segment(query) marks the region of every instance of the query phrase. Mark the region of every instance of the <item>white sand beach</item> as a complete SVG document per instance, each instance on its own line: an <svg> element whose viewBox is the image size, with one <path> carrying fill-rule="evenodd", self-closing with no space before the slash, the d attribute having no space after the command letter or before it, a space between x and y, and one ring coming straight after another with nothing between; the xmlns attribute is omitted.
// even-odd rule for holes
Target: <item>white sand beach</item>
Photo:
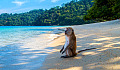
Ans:
<svg viewBox="0 0 120 70"><path fill-rule="evenodd" d="M120 21L118 20L114 20L110 21L104 22L89 24L84 25L80 25L72 26L73 30L74 29L76 37L77 37L77 51L80 50L94 47L98 49L96 49L82 52L75 57L74 58L70 58L64 59L59 57L63 56L59 52L63 45L64 45L65 39L64 33L59 34L52 32L54 33L47 34L43 34L37 37L26 40L28 41L24 41L25 43L26 44L17 43L12 45L12 44L5 47L0 48L1 55L0 56L0 70L120 70ZM6 53L8 54L4 54L4 52Z"/></svg>
<svg viewBox="0 0 120 70"><path fill-rule="evenodd" d="M120 70L120 21L118 20L114 20L112 21L102 22L98 23L82 25L77 26L73 26L77 39L77 51L80 50L88 48L92 48L93 47L97 48L97 49L86 51L79 54L75 57L71 58L65 58L67 59L60 58L61 54L60 55L59 51L62 47L63 46L65 41L64 34L59 38L55 40L50 44L49 43L49 47L55 47L51 50L53 51L49 53L44 62L42 67L39 69L37 70Z"/></svg>

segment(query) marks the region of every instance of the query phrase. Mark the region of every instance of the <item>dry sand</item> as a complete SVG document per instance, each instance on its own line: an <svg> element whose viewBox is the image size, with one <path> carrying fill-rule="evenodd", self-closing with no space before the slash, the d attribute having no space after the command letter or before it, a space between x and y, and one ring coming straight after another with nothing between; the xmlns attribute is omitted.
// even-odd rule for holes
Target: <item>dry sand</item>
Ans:
<svg viewBox="0 0 120 70"><path fill-rule="evenodd" d="M60 58L61 54L60 55L59 51L62 47L65 41L64 34L62 34L62 36L56 39L50 44L49 43L48 47L53 47L52 52L48 53L48 55L43 64L43 66L38 70L120 70L120 21L118 20L114 20L112 21L104 22L92 24L83 25L77 26L73 26L77 39L77 51L80 50L87 48L95 47L98 48L94 50L90 50L88 51L82 52L75 57L73 58L64 58L66 59Z"/></svg>

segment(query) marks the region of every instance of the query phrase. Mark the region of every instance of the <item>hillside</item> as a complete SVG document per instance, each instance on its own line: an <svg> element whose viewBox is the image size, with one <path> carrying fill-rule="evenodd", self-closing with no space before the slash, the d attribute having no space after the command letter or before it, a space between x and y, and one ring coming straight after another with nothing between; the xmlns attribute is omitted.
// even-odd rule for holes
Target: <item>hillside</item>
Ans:
<svg viewBox="0 0 120 70"><path fill-rule="evenodd" d="M33 10L25 13L15 14L9 14L5 13L0 15L0 26L44 26L59 25L71 25L86 24L91 22L93 21L85 21L83 20L83 16L87 14L87 10L91 9L89 8L92 7L93 3L92 0L79 0L81 1L72 0L72 1L66 4L62 4L61 8L60 6L57 6L48 10L38 9L40 10Z"/></svg>
<svg viewBox="0 0 120 70"><path fill-rule="evenodd" d="M72 1L69 3L65 4L61 7L57 6L53 8L49 9L51 10L46 10L43 14L37 17L35 23L34 24L38 26L38 25L42 26L41 25L47 26L45 25L77 25L89 23L92 21L85 21L83 20L83 16L87 14L87 10L91 9L89 8L92 7L93 3L92 0L84 0L78 1L74 0L76 1Z"/></svg>
<svg viewBox="0 0 120 70"><path fill-rule="evenodd" d="M24 13L16 14L12 14L4 13L0 15L0 25L3 26L33 26L34 25L33 22L34 22L36 17L41 14L43 14L44 10L40 9L38 10L32 10L28 12Z"/></svg>

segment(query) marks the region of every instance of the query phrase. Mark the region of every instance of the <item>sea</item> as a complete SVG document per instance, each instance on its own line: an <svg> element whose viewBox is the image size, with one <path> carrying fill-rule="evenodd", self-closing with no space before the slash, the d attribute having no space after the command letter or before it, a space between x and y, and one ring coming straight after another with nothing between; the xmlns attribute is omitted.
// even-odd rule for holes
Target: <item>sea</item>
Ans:
<svg viewBox="0 0 120 70"><path fill-rule="evenodd" d="M47 47L47 44L51 42L55 38L59 36L60 35L56 35L60 32L58 28L63 28L68 26L0 26L0 70L34 70L39 69L42 65L42 64L44 61L47 55L46 51L50 52L49 50L53 47ZM41 53L42 51L42 55Z"/></svg>

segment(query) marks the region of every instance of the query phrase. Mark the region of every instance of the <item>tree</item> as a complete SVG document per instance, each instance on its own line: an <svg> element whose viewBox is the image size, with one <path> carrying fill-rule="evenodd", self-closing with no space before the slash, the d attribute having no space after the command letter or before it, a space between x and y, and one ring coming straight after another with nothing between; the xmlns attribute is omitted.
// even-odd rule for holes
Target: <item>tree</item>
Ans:
<svg viewBox="0 0 120 70"><path fill-rule="evenodd" d="M28 26L32 25L30 26L34 25L33 22L34 22L36 17L44 12L44 10L42 9L38 9L40 10L32 10L28 12L24 13L16 14L18 13L12 14L4 13L0 15L0 26Z"/></svg>
<svg viewBox="0 0 120 70"><path fill-rule="evenodd" d="M89 11L88 9L88 14L84 16L84 19L87 20L93 19L101 21L105 20L109 20L116 19L120 18L120 0L94 0L95 3L94 4L90 9Z"/></svg>
<svg viewBox="0 0 120 70"><path fill-rule="evenodd" d="M45 9L44 11L43 9L33 10L29 11L29 12L17 14L18 13L14 14L9 14L5 13L0 15L0 27L1 25L4 26L44 26L59 25L76 25L85 24L93 21L85 21L83 20L83 16L87 14L87 10L91 9L89 8L92 7L93 3L92 0L74 0L72 1L68 2L70 3L62 4L62 7L57 6L49 9L50 10Z"/></svg>
<svg viewBox="0 0 120 70"><path fill-rule="evenodd" d="M83 20L83 16L87 14L87 10L90 9L91 6L92 8L93 2L90 2L93 0L83 0L77 1L79 0L74 0L68 3L64 4L64 6L60 7L55 7L45 11L43 14L38 16L35 20L34 25L39 25L37 26L42 25L44 26L45 25L49 26L47 25L74 25L85 24L89 22L91 21L88 21L88 22Z"/></svg>

